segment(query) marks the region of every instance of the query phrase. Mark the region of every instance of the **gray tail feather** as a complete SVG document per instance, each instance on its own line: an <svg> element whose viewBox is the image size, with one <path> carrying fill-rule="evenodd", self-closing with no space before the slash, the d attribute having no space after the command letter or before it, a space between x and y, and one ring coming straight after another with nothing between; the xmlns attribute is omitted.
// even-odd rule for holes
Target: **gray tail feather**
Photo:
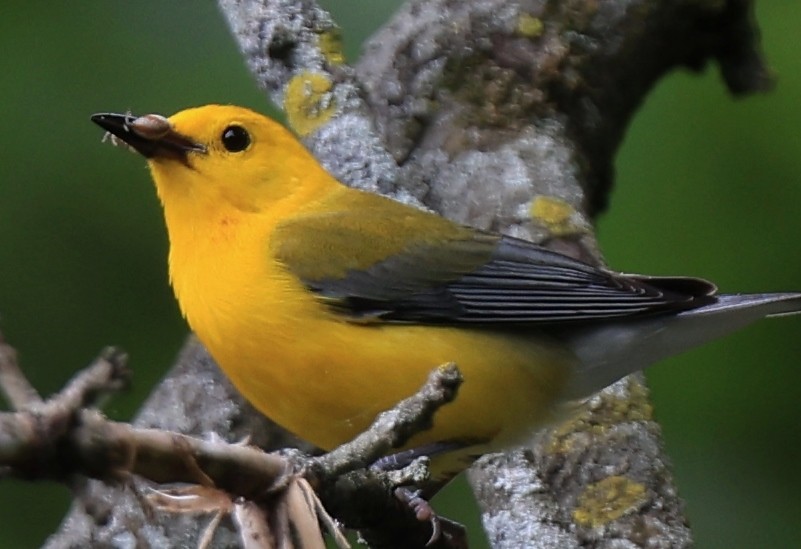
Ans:
<svg viewBox="0 0 801 549"><path fill-rule="evenodd" d="M801 293L766 293L764 294L721 294L716 296L717 302L702 307L698 309L686 311L683 315L694 315L717 314L750 307L756 315L756 318L785 316L801 313Z"/></svg>
<svg viewBox="0 0 801 549"><path fill-rule="evenodd" d="M762 318L783 316L801 313L801 293L775 293L771 294L723 294L716 296L717 300L713 303L672 315L637 318L587 327L566 335L573 351L580 360L567 393L569 398L584 398L625 376L661 360L736 331Z"/></svg>

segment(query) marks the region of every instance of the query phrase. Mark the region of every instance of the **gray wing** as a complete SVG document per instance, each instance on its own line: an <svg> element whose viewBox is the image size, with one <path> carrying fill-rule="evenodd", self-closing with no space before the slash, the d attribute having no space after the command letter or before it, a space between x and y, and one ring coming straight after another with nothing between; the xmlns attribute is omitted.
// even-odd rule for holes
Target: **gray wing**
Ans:
<svg viewBox="0 0 801 549"><path fill-rule="evenodd" d="M428 324L516 324L582 322L689 309L714 301L715 286L705 280L690 278L652 278L619 274L600 269L523 240L471 231L468 237L409 243L403 250L387 258L354 268L310 263L303 242L283 242L276 255L327 306L351 320L361 322L408 322ZM337 249L346 243L349 249L375 245L374 235L341 233L346 230L339 226L335 231L317 231L313 247L320 250L319 261L346 261L349 252ZM309 231L293 231L294 234L309 234ZM336 276L319 274L337 272Z"/></svg>

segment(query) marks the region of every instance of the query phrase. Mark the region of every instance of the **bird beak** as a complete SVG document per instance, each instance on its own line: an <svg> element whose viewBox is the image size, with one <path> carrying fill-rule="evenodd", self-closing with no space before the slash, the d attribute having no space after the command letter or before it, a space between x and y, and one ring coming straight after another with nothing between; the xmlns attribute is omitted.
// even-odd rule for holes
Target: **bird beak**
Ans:
<svg viewBox="0 0 801 549"><path fill-rule="evenodd" d="M187 164L187 156L188 152L206 153L206 147L176 132L168 119L160 115L152 114L139 117L129 114L99 113L91 116L91 120L107 132L104 138L109 137L115 146L121 142L148 159L155 158L175 159Z"/></svg>

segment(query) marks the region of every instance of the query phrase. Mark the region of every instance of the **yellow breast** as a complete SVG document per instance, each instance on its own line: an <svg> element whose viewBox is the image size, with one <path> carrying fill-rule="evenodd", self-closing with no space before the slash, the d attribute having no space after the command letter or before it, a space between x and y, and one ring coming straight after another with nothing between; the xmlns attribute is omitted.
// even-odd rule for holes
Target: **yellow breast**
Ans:
<svg viewBox="0 0 801 549"><path fill-rule="evenodd" d="M453 360L461 368L465 381L456 402L439 412L434 429L417 437L411 445L450 439L486 440L501 437L505 442L525 428L548 419L552 402L568 374L572 357L543 341L532 343L529 337L485 330L399 324L365 325L346 322L328 310L308 290L269 255L269 226L258 224L258 217L229 213L217 219L216 229L175 239L171 234L170 274L181 307L190 324L233 383L255 407L291 431L327 450L348 440L364 430L379 413L416 392L434 367Z"/></svg>

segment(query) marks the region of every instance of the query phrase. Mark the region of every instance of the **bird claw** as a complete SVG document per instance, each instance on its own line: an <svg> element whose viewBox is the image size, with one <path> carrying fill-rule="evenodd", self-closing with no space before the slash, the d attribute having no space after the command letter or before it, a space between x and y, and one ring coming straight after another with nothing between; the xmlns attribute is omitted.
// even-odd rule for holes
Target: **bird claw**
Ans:
<svg viewBox="0 0 801 549"><path fill-rule="evenodd" d="M428 547L438 541L442 533L441 520L427 500L421 496L421 490L414 491L403 487L395 489L395 496L413 511L417 520L423 522L429 522L433 531L426 545Z"/></svg>

